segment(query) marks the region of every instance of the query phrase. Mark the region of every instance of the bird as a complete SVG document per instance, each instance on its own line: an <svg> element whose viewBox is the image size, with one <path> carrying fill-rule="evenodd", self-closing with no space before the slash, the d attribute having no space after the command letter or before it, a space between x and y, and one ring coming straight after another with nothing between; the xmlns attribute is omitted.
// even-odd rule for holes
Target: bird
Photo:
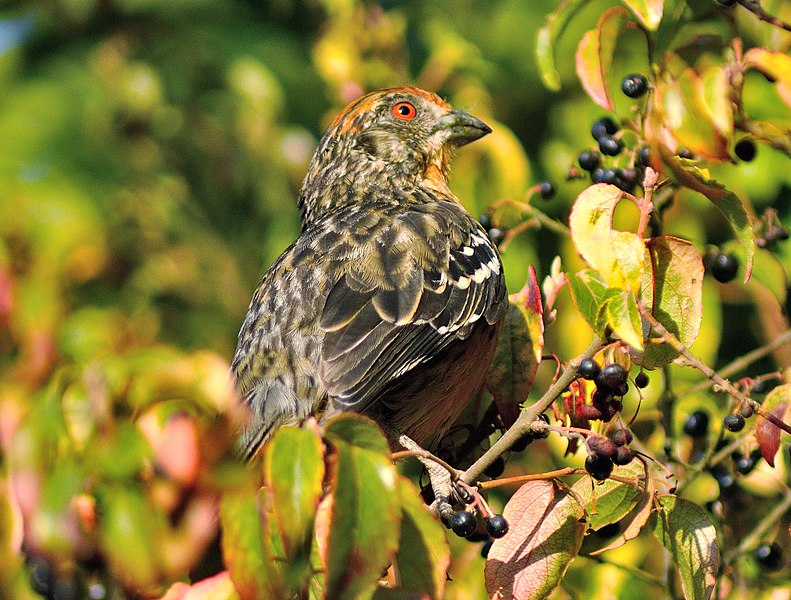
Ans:
<svg viewBox="0 0 791 600"><path fill-rule="evenodd" d="M450 158L456 149L491 133L491 128L478 118L453 107L434 93L412 87L398 87L372 92L353 101L336 116L320 140L298 196L302 232L265 273L255 291L240 331L231 369L237 391L250 411L239 441L241 455L250 460L279 426L299 423L312 416L325 420L338 412L353 411L371 418L383 429L393 447L433 449L480 388L494 354L508 302L502 265L496 245L448 187ZM435 485L435 493L446 494L447 480Z"/></svg>

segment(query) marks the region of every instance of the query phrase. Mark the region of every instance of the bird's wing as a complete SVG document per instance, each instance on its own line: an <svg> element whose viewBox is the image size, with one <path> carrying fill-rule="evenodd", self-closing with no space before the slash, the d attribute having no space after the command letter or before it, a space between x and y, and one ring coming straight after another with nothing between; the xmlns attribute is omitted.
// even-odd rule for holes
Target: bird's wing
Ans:
<svg viewBox="0 0 791 600"><path fill-rule="evenodd" d="M328 294L319 323L324 334L321 351L320 378L329 395L337 404L362 412L395 379L419 365L428 362L453 342L468 337L475 323L484 318L490 324L500 320L505 310L505 288L500 261L495 248L481 227L456 204L442 202L425 206L419 205L368 230L371 235L357 245L358 251L352 256L344 256L343 274Z"/></svg>

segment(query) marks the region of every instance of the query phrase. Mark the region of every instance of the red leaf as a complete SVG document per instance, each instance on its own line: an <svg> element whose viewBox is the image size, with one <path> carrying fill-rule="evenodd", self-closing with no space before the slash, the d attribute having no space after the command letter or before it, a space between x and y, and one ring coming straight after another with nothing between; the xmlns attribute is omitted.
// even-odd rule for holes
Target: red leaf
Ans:
<svg viewBox="0 0 791 600"><path fill-rule="evenodd" d="M759 418L756 425L756 435L762 455L769 465L774 467L774 460L780 445L781 430L776 425L765 419ZM762 405L762 412L772 415L782 421L789 404L789 398L791 394L791 384L786 384L777 387L767 396Z"/></svg>
<svg viewBox="0 0 791 600"><path fill-rule="evenodd" d="M503 513L510 526L509 532L505 537L495 540L490 550L485 569L487 591L493 600L517 598L524 600L544 598L556 587L581 545L584 532L584 524L581 520L585 511L573 496L557 487L552 481L531 481L522 486L514 495L506 506Z"/></svg>

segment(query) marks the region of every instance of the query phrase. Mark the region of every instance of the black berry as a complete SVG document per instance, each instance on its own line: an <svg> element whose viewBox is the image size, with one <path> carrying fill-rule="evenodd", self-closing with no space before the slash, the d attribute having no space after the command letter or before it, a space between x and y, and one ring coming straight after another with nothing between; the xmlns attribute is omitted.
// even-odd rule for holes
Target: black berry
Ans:
<svg viewBox="0 0 791 600"><path fill-rule="evenodd" d="M719 465L714 466L711 471L711 472L718 484L721 492L726 492L732 489L736 485L736 481L732 474Z"/></svg>
<svg viewBox="0 0 791 600"><path fill-rule="evenodd" d="M450 525L453 532L460 537L466 537L472 534L476 528L476 519L472 513L464 510L459 510L451 517Z"/></svg>
<svg viewBox="0 0 791 600"><path fill-rule="evenodd" d="M491 537L496 539L501 538L509 531L509 525L505 518L501 515L495 515L486 520L485 525L486 531Z"/></svg>
<svg viewBox="0 0 791 600"><path fill-rule="evenodd" d="M636 454L634 450L633 450L627 446L617 446L615 455L612 458L612 460L615 465L622 466L629 464L634 458Z"/></svg>
<svg viewBox="0 0 791 600"><path fill-rule="evenodd" d="M741 474L746 475L750 473L756 467L757 461L751 456L739 456L734 463L734 469Z"/></svg>
<svg viewBox="0 0 791 600"><path fill-rule="evenodd" d="M637 157L639 164L645 167L650 166L651 162L651 152L650 147L646 146L639 149Z"/></svg>
<svg viewBox="0 0 791 600"><path fill-rule="evenodd" d="M578 157L578 163L582 169L590 172L597 168L600 164L600 155L593 151L582 151Z"/></svg>
<svg viewBox="0 0 791 600"><path fill-rule="evenodd" d="M607 479L612 472L614 465L612 459L598 454L588 455L585 461L585 469L593 478L599 481L603 481Z"/></svg>
<svg viewBox="0 0 791 600"><path fill-rule="evenodd" d="M783 564L782 550L778 544L774 543L768 544L764 543L755 550L754 555L757 562L766 570L778 570Z"/></svg>
<svg viewBox="0 0 791 600"><path fill-rule="evenodd" d="M694 154L688 149L683 147L678 149L677 155L681 158L687 159L689 160L694 159Z"/></svg>
<svg viewBox="0 0 791 600"><path fill-rule="evenodd" d="M587 380L593 380L599 375L600 369L599 365L593 360L589 358L581 360L578 370L579 376Z"/></svg>
<svg viewBox="0 0 791 600"><path fill-rule="evenodd" d="M554 197L555 193L555 190L553 186L550 182L545 181L540 183L538 187L542 199L548 200Z"/></svg>
<svg viewBox="0 0 791 600"><path fill-rule="evenodd" d="M692 437L702 437L706 435L708 427L709 419L708 414L702 411L694 411L688 418L683 427L684 433Z"/></svg>
<svg viewBox="0 0 791 600"><path fill-rule="evenodd" d="M603 367L595 380L597 388L608 390L618 390L622 385L626 383L628 373L624 367L616 363L611 363Z"/></svg>
<svg viewBox="0 0 791 600"><path fill-rule="evenodd" d="M626 96L630 98L637 98L645 94L648 88L645 76L638 74L630 74L623 79L621 85L621 89Z"/></svg>
<svg viewBox="0 0 791 600"><path fill-rule="evenodd" d="M631 443L633 439L633 435L631 431L627 429L617 429L611 436L612 440L616 446L627 446Z"/></svg>
<svg viewBox="0 0 791 600"><path fill-rule="evenodd" d="M478 219L479 222L484 229L489 230L492 226L492 224L490 216L486 214L481 214Z"/></svg>
<svg viewBox="0 0 791 600"><path fill-rule="evenodd" d="M649 382L649 378L646 373L641 371L635 378L634 382L637 387L642 389L648 386Z"/></svg>
<svg viewBox="0 0 791 600"><path fill-rule="evenodd" d="M724 418L723 423L725 427L728 431L735 432L739 432L744 428L745 424L745 418L741 415L737 413L733 413L728 415Z"/></svg>
<svg viewBox="0 0 791 600"><path fill-rule="evenodd" d="M602 154L608 156L615 156L620 153L623 148L623 143L618 139L608 135L604 135L598 139L599 143L599 149Z"/></svg>
<svg viewBox="0 0 791 600"><path fill-rule="evenodd" d="M47 596L50 594L55 581L56 575L49 561L42 557L29 557L27 561L29 566L30 580L31 588L37 593L43 596Z"/></svg>
<svg viewBox="0 0 791 600"><path fill-rule="evenodd" d="M721 6L726 8L730 8L736 4L736 0L717 0L717 3Z"/></svg>
<svg viewBox="0 0 791 600"><path fill-rule="evenodd" d="M480 551L481 557L485 559L488 558L488 555L493 543L493 540L489 539L487 539L482 546Z"/></svg>
<svg viewBox="0 0 791 600"><path fill-rule="evenodd" d="M749 162L755 158L757 151L755 143L748 139L743 139L735 144L734 151L735 155L742 161Z"/></svg>
<svg viewBox="0 0 791 600"><path fill-rule="evenodd" d="M754 413L754 409L752 405L746 402L739 406L739 414L746 419L752 417ZM753 386L753 393L755 390Z"/></svg>
<svg viewBox="0 0 791 600"><path fill-rule="evenodd" d="M602 136L615 134L618 130L618 127L610 117L603 117L598 120L592 125L591 134L594 139L598 141Z"/></svg>
<svg viewBox="0 0 791 600"><path fill-rule="evenodd" d="M498 457L491 465L485 469L485 474L489 477L493 479L499 477L504 472L505 468L505 462L502 457Z"/></svg>
<svg viewBox="0 0 791 600"><path fill-rule="evenodd" d="M738 271L739 263L735 256L719 253L710 261L710 270L713 277L720 283L727 283L734 279Z"/></svg>

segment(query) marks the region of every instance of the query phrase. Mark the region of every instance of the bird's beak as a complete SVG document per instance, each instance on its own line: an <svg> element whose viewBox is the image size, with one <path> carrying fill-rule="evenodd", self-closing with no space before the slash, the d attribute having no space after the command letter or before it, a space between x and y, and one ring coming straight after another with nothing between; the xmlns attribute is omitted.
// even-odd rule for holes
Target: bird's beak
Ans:
<svg viewBox="0 0 791 600"><path fill-rule="evenodd" d="M487 124L463 111L457 110L453 110L440 118L438 124L438 130L443 130L447 132L447 136L446 140L457 146L461 146L476 140L493 131Z"/></svg>

